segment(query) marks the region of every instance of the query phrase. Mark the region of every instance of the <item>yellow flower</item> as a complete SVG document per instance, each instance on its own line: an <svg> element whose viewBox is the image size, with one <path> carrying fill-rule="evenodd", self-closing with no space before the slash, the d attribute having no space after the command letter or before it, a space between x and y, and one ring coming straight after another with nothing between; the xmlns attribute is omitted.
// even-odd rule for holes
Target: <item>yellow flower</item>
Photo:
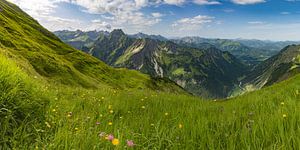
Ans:
<svg viewBox="0 0 300 150"><path fill-rule="evenodd" d="M144 101L144 99L141 99L141 101Z"/></svg>
<svg viewBox="0 0 300 150"><path fill-rule="evenodd" d="M102 97L101 99L104 100L106 98Z"/></svg>
<svg viewBox="0 0 300 150"><path fill-rule="evenodd" d="M109 111L111 114L115 112L112 110Z"/></svg>
<svg viewBox="0 0 300 150"><path fill-rule="evenodd" d="M119 140L115 138L115 139L112 140L112 144L116 146L120 144L120 141Z"/></svg>
<svg viewBox="0 0 300 150"><path fill-rule="evenodd" d="M52 109L53 112L56 112L56 109Z"/></svg>
<svg viewBox="0 0 300 150"><path fill-rule="evenodd" d="M288 116L285 114L283 114L283 118L286 118Z"/></svg>
<svg viewBox="0 0 300 150"><path fill-rule="evenodd" d="M169 114L170 113L165 113L165 116L168 116Z"/></svg>
<svg viewBox="0 0 300 150"><path fill-rule="evenodd" d="M102 113L101 115L100 113L100 117L103 117Z"/></svg>
<svg viewBox="0 0 300 150"><path fill-rule="evenodd" d="M114 123L110 122L107 124L111 126L111 125Z"/></svg>
<svg viewBox="0 0 300 150"><path fill-rule="evenodd" d="M76 127L75 130L76 131L80 130Z"/></svg>
<svg viewBox="0 0 300 150"><path fill-rule="evenodd" d="M281 101L281 105L284 105L286 103L282 102Z"/></svg>
<svg viewBox="0 0 300 150"><path fill-rule="evenodd" d="M112 109L112 105L110 105L109 104L108 109Z"/></svg>
<svg viewBox="0 0 300 150"><path fill-rule="evenodd" d="M145 109L145 106L142 106L142 109Z"/></svg>
<svg viewBox="0 0 300 150"><path fill-rule="evenodd" d="M182 124L178 124L180 125L178 126L180 129L184 127L183 126Z"/></svg>

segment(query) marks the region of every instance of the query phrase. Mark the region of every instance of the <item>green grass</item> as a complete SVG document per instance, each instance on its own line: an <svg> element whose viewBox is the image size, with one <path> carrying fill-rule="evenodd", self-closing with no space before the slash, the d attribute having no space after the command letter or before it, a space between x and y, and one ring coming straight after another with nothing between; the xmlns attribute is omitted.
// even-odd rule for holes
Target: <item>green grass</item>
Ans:
<svg viewBox="0 0 300 150"><path fill-rule="evenodd" d="M171 73L174 75L178 75L176 76L181 75L185 74L184 68L178 68Z"/></svg>
<svg viewBox="0 0 300 150"><path fill-rule="evenodd" d="M5 144L22 149L40 148L49 149L126 149L126 140L134 140L136 149L263 149L296 149L300 147L299 134L300 106L299 102L300 80L299 75L282 83L232 99L216 101L205 101L192 96L171 94L160 92L137 90L118 90L111 88L102 88L91 90L80 87L76 88L59 84L46 85L43 80L31 79L21 73L19 69L1 57L1 82L4 80L19 90L28 91L29 95L24 98L15 92L8 99L1 94L1 103L6 100L13 99L9 104L11 105L18 102L26 102L12 112L21 112L25 114L31 114L29 119L15 118L21 121L16 127L12 128L11 135L0 136L11 139ZM103 138L99 137L99 132L105 132L113 135L120 140L120 145L115 146ZM49 100L47 107L38 107L33 104L40 101L43 96ZM27 134L28 125L33 126L36 132L29 142ZM38 88L30 87L32 81ZM33 114L37 109L41 109L38 114ZM24 86L15 86L22 82ZM31 101L24 101L29 97ZM72 111L72 116L67 115ZM95 124L100 121L100 125ZM107 125L111 121L112 125ZM180 123L183 127L179 128Z"/></svg>
<svg viewBox="0 0 300 150"><path fill-rule="evenodd" d="M37 130L37 128L41 128L43 124L39 122L44 122L45 118L45 112L48 105L49 100L37 89L37 85L13 64L9 62L6 58L0 55L0 118L0 149L9 147L13 147L17 148L20 146L15 143L22 144L26 144L36 142L34 141L40 134L38 133L42 130Z"/></svg>

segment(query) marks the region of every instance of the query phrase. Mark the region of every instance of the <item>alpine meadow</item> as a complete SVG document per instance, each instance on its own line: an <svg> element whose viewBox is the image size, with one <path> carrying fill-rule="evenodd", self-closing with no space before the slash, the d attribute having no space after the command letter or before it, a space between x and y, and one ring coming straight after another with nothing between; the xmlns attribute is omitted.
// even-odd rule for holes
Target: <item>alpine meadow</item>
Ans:
<svg viewBox="0 0 300 150"><path fill-rule="evenodd" d="M157 150L254 150L258 149L283 150L300 150L300 40L299 23L293 21L300 17L300 1L275 0L97 0L0 0L0 150L108 150L144 149Z"/></svg>

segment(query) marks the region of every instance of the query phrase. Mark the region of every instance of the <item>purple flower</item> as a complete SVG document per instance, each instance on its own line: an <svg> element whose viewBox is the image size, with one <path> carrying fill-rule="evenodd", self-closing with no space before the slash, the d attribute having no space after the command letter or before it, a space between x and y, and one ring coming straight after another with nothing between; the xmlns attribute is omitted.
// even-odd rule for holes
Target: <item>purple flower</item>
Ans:
<svg viewBox="0 0 300 150"><path fill-rule="evenodd" d="M135 145L133 141L131 140L127 140L127 146L129 147L133 147Z"/></svg>
<svg viewBox="0 0 300 150"><path fill-rule="evenodd" d="M112 141L114 138L115 137L111 134L107 136L107 139L110 141Z"/></svg>

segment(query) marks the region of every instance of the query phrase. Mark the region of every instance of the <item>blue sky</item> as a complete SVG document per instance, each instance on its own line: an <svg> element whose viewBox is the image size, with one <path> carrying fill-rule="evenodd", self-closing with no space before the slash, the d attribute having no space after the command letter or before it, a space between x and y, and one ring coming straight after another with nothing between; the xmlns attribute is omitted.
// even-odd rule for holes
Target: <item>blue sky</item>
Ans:
<svg viewBox="0 0 300 150"><path fill-rule="evenodd" d="M160 34L167 37L197 36L213 38L235 38L256 39L279 40L300 40L300 0L8 0L18 5L24 10L40 22L44 26L52 31L65 29L72 30L80 29L81 30L106 30L110 31L117 28L123 29L126 33L131 34L139 32L143 32L149 34Z"/></svg>

